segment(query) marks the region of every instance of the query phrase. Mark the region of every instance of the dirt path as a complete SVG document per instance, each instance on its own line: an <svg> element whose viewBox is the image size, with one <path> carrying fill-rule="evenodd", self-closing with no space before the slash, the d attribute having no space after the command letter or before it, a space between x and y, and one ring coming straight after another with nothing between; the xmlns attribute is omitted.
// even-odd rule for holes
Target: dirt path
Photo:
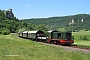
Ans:
<svg viewBox="0 0 90 60"><path fill-rule="evenodd" d="M45 43L39 42L39 43L47 45L54 46L62 48L67 51L78 51L82 52L86 54L90 54L90 50L83 49L77 48L66 46L57 45Z"/></svg>
<svg viewBox="0 0 90 60"><path fill-rule="evenodd" d="M90 52L90 50L83 49L70 47L64 46L59 46L62 48L66 50L67 51L80 51L84 53L89 54Z"/></svg>

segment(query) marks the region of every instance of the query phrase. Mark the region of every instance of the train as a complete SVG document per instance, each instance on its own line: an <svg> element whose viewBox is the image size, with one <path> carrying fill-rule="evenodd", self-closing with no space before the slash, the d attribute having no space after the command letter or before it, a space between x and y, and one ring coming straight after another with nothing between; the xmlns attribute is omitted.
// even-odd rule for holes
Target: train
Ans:
<svg viewBox="0 0 90 60"><path fill-rule="evenodd" d="M43 37L46 35L44 35L44 31L38 30L34 31L27 31L19 32L18 35L19 37L28 39L36 41L45 42L52 44L61 45L70 45L74 43L74 38L72 36L72 32L62 32L55 30L53 30L47 31L48 35L47 37Z"/></svg>

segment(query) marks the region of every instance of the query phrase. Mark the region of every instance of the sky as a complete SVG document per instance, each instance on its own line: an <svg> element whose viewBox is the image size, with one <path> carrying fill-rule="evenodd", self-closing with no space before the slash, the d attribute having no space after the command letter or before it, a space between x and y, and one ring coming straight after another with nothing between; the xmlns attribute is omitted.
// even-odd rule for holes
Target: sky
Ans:
<svg viewBox="0 0 90 60"><path fill-rule="evenodd" d="M50 17L63 16L73 15L80 14L90 14L90 0L0 0L0 9L3 10L9 10L7 9L12 8L13 12L16 18L17 17L18 19L22 19L35 18L46 18Z"/></svg>

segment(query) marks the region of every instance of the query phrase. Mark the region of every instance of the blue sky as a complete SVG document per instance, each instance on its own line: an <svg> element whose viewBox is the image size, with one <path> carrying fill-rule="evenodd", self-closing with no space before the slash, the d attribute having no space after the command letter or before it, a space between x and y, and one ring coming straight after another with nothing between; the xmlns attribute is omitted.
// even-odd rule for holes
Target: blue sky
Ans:
<svg viewBox="0 0 90 60"><path fill-rule="evenodd" d="M8 10L10 8L14 9L13 10L13 12L18 19L23 19L26 18L24 19L29 18L42 18L51 17L55 16L53 17L58 16L65 16L69 15L82 14L90 14L90 0L0 0L0 9L3 10Z"/></svg>

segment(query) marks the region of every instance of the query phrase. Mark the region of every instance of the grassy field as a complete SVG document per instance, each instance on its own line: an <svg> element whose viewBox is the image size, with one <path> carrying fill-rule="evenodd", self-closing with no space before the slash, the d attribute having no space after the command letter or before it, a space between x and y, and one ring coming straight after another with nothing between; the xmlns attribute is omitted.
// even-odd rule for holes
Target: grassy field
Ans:
<svg viewBox="0 0 90 60"><path fill-rule="evenodd" d="M90 54L86 54L81 52L76 51L72 51L70 52L69 50L69 52L57 47L46 45L40 44L34 41L24 39L17 37L14 35L0 35L0 60L90 60Z"/></svg>
<svg viewBox="0 0 90 60"><path fill-rule="evenodd" d="M90 48L90 32L88 31L82 31L80 32L73 32L74 40L75 41L74 44L75 44L82 47L86 48ZM88 40L83 40L83 37L86 36Z"/></svg>

